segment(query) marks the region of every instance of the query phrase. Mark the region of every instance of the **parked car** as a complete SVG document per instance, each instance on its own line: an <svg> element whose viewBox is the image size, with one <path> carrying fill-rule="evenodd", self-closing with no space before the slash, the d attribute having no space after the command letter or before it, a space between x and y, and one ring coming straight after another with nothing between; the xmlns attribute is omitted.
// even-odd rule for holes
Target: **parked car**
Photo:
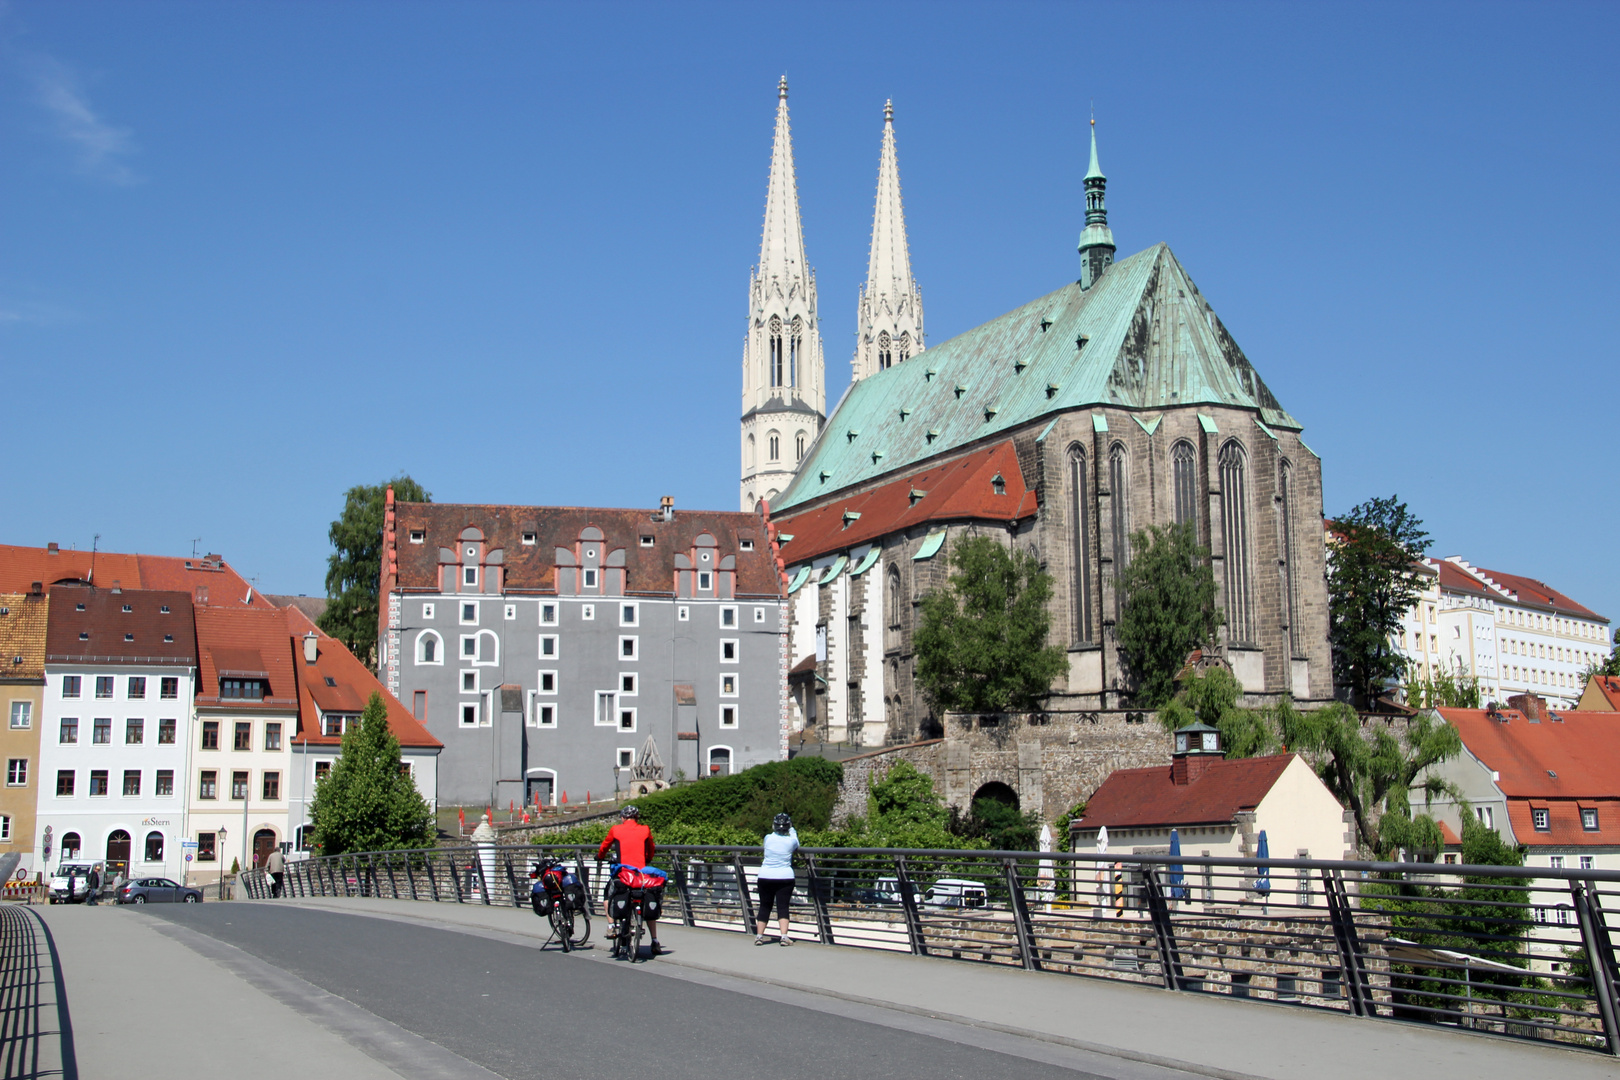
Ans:
<svg viewBox="0 0 1620 1080"><path fill-rule="evenodd" d="M874 883L872 902L881 905L900 905L903 899L900 883L896 877L879 877ZM921 902L922 894L918 886L913 882L910 886L914 902Z"/></svg>
<svg viewBox="0 0 1620 1080"><path fill-rule="evenodd" d="M184 886L166 878L144 878L127 881L115 899L117 903L126 904L164 903L169 902L200 903L204 897L200 889Z"/></svg>
<svg viewBox="0 0 1620 1080"><path fill-rule="evenodd" d="M984 907L988 900L987 887L983 882L966 879L943 878L934 882L924 895L922 902L924 906L935 908L970 909Z"/></svg>
<svg viewBox="0 0 1620 1080"><path fill-rule="evenodd" d="M89 862L64 861L58 865L50 880L49 893L49 904L84 902L88 892L88 876L94 864ZM68 882L70 874L74 880L71 896L68 889Z"/></svg>

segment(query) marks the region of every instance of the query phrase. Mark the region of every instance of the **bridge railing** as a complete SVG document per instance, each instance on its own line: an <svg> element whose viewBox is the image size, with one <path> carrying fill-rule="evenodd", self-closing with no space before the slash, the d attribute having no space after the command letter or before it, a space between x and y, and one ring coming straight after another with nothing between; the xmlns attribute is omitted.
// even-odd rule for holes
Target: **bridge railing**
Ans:
<svg viewBox="0 0 1620 1080"><path fill-rule="evenodd" d="M790 911L794 935L827 943L1157 985L1176 992L1218 994L1556 1042L1620 1055L1620 1005L1615 933L1620 931L1620 871L1126 854L858 849L802 849ZM606 874L588 845L465 845L422 850L361 853L290 861L280 886L282 896L358 896L522 907L529 903L530 873L543 855L575 861L593 897L601 894ZM688 925L754 934L759 847L682 847L661 848L654 863L669 874L664 916ZM241 879L251 898L270 898L274 885L265 870L250 870Z"/></svg>

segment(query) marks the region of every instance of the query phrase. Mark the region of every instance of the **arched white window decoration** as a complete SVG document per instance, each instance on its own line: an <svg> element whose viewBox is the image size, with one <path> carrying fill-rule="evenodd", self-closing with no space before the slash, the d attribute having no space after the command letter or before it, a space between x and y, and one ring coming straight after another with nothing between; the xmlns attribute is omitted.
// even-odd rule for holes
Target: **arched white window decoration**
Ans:
<svg viewBox="0 0 1620 1080"><path fill-rule="evenodd" d="M442 665L444 661L444 649L441 635L435 630L423 630L416 636L415 651L415 660L418 665Z"/></svg>
<svg viewBox="0 0 1620 1080"><path fill-rule="evenodd" d="M1246 453L1240 443L1232 441L1222 447L1219 457L1221 485L1223 551L1223 566L1227 623L1230 642L1251 643L1255 640L1251 575L1249 565L1250 532Z"/></svg>
<svg viewBox="0 0 1620 1080"><path fill-rule="evenodd" d="M795 437L795 462L802 461L806 448L806 436L804 432L800 430Z"/></svg>
<svg viewBox="0 0 1620 1080"><path fill-rule="evenodd" d="M475 666L494 666L499 664L499 638L493 630L483 629L476 634L476 654L473 662Z"/></svg>
<svg viewBox="0 0 1620 1080"><path fill-rule="evenodd" d="M1072 593L1073 639L1078 645L1093 642L1092 582L1091 569L1092 548L1090 531L1092 500L1085 452L1079 445L1071 447L1068 455L1072 568Z"/></svg>
<svg viewBox="0 0 1620 1080"><path fill-rule="evenodd" d="M770 386L777 387L783 385L784 367L785 361L782 334L782 323L780 317L772 316L769 325L770 353Z"/></svg>
<svg viewBox="0 0 1620 1080"><path fill-rule="evenodd" d="M724 745L716 745L710 747L707 752L708 764L708 771L710 775L729 775L733 772L734 758L732 747Z"/></svg>
<svg viewBox="0 0 1620 1080"><path fill-rule="evenodd" d="M754 434L748 434L746 442L746 463L747 467L752 468L756 466L756 440Z"/></svg>
<svg viewBox="0 0 1620 1080"><path fill-rule="evenodd" d="M780 438L779 433L775 431L770 431L767 437L767 460L770 462L778 462L780 459Z"/></svg>

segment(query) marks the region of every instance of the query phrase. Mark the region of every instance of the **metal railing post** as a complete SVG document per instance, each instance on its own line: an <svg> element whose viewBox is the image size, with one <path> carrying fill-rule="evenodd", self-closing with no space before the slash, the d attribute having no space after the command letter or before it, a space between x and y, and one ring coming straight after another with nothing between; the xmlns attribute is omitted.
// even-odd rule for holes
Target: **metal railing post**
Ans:
<svg viewBox="0 0 1620 1080"><path fill-rule="evenodd" d="M928 955L924 939L919 911L904 856L895 856L893 861L905 916L910 946L913 954L921 956Z"/></svg>
<svg viewBox="0 0 1620 1080"><path fill-rule="evenodd" d="M375 856L368 852L366 859L365 883L362 889L362 896L373 898L379 898L379 880L376 873Z"/></svg>
<svg viewBox="0 0 1620 1080"><path fill-rule="evenodd" d="M449 864L450 876L457 903L464 903L465 899L461 883L461 869L458 864L458 859L453 853L446 856ZM470 875L471 868L469 865L468 870Z"/></svg>
<svg viewBox="0 0 1620 1080"><path fill-rule="evenodd" d="M1323 868L1322 875L1340 961L1341 973L1354 1015L1366 1017L1376 1015L1372 1000L1370 985L1361 955L1359 940L1340 871Z"/></svg>
<svg viewBox="0 0 1620 1080"><path fill-rule="evenodd" d="M1018 873L1016 859L1006 857L1003 861L1004 878L1009 891L1009 899L1015 927L1015 934L1022 965L1026 970L1037 971L1041 970L1035 942L1030 912Z"/></svg>
<svg viewBox="0 0 1620 1080"><path fill-rule="evenodd" d="M482 851L475 847L474 861L477 871L482 901L485 906L489 906L491 902L489 885L482 858Z"/></svg>
<svg viewBox="0 0 1620 1080"><path fill-rule="evenodd" d="M733 864L739 896L739 903L745 926L745 931L752 933L756 928L756 921L754 917L752 899L749 895L745 870L742 860L740 851L733 853Z"/></svg>
<svg viewBox="0 0 1620 1080"><path fill-rule="evenodd" d="M818 873L814 857L809 854L803 855L807 873L807 887L811 894L817 921L819 943L833 944L834 940L825 896L823 892L823 880Z"/></svg>
<svg viewBox="0 0 1620 1080"><path fill-rule="evenodd" d="M408 886L410 893L410 898L414 901L418 899L412 865L415 855L408 854L405 859L404 863Z"/></svg>
<svg viewBox="0 0 1620 1080"><path fill-rule="evenodd" d="M677 885L681 898L681 909L683 925L690 927L695 926L695 919L692 907L692 899L689 887L686 866L682 853L677 851L673 856L674 871ZM583 870L583 859L580 864Z"/></svg>
<svg viewBox="0 0 1620 1080"><path fill-rule="evenodd" d="M437 903L440 899L433 859L433 854L430 850L424 857L424 869L426 873L429 889L430 899Z"/></svg>
<svg viewBox="0 0 1620 1080"><path fill-rule="evenodd" d="M1164 984L1166 988L1174 990L1185 990L1185 983L1179 950L1166 898L1154 868L1143 866L1142 871L1150 916L1155 932Z"/></svg>
<svg viewBox="0 0 1620 1080"><path fill-rule="evenodd" d="M518 883L514 873L510 852L502 852L506 874L511 892L512 903L514 907L521 907L519 895Z"/></svg>
<svg viewBox="0 0 1620 1080"><path fill-rule="evenodd" d="M1615 988L1616 984L1613 950L1599 906L1593 902L1597 891L1594 883L1571 881L1569 885L1591 973L1592 991L1600 1012L1609 1054L1620 1056L1620 1029L1617 1025Z"/></svg>

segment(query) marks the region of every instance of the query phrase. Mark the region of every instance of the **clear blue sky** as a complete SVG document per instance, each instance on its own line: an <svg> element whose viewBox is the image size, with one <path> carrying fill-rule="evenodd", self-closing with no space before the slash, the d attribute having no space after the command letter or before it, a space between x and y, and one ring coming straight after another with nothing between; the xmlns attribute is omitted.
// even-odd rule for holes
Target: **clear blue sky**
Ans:
<svg viewBox="0 0 1620 1080"><path fill-rule="evenodd" d="M778 75L788 73L807 250L817 273L832 402L848 381L858 289L865 265L884 99L893 97L913 259L934 344L1076 278L1085 113L1094 100L1113 229L1123 254L1168 241L1323 459L1329 514L1375 494L1399 493L1432 528L1435 553L1537 577L1620 620L1620 587L1613 569L1616 280L1620 8L1610 4L1127 4L863 5L171 4L12 3L0 9L0 350L6 450L0 541L188 554L194 536L273 592L322 592L327 528L348 486L410 472L440 500L586 505L734 507L740 367L749 268L757 255Z"/></svg>

